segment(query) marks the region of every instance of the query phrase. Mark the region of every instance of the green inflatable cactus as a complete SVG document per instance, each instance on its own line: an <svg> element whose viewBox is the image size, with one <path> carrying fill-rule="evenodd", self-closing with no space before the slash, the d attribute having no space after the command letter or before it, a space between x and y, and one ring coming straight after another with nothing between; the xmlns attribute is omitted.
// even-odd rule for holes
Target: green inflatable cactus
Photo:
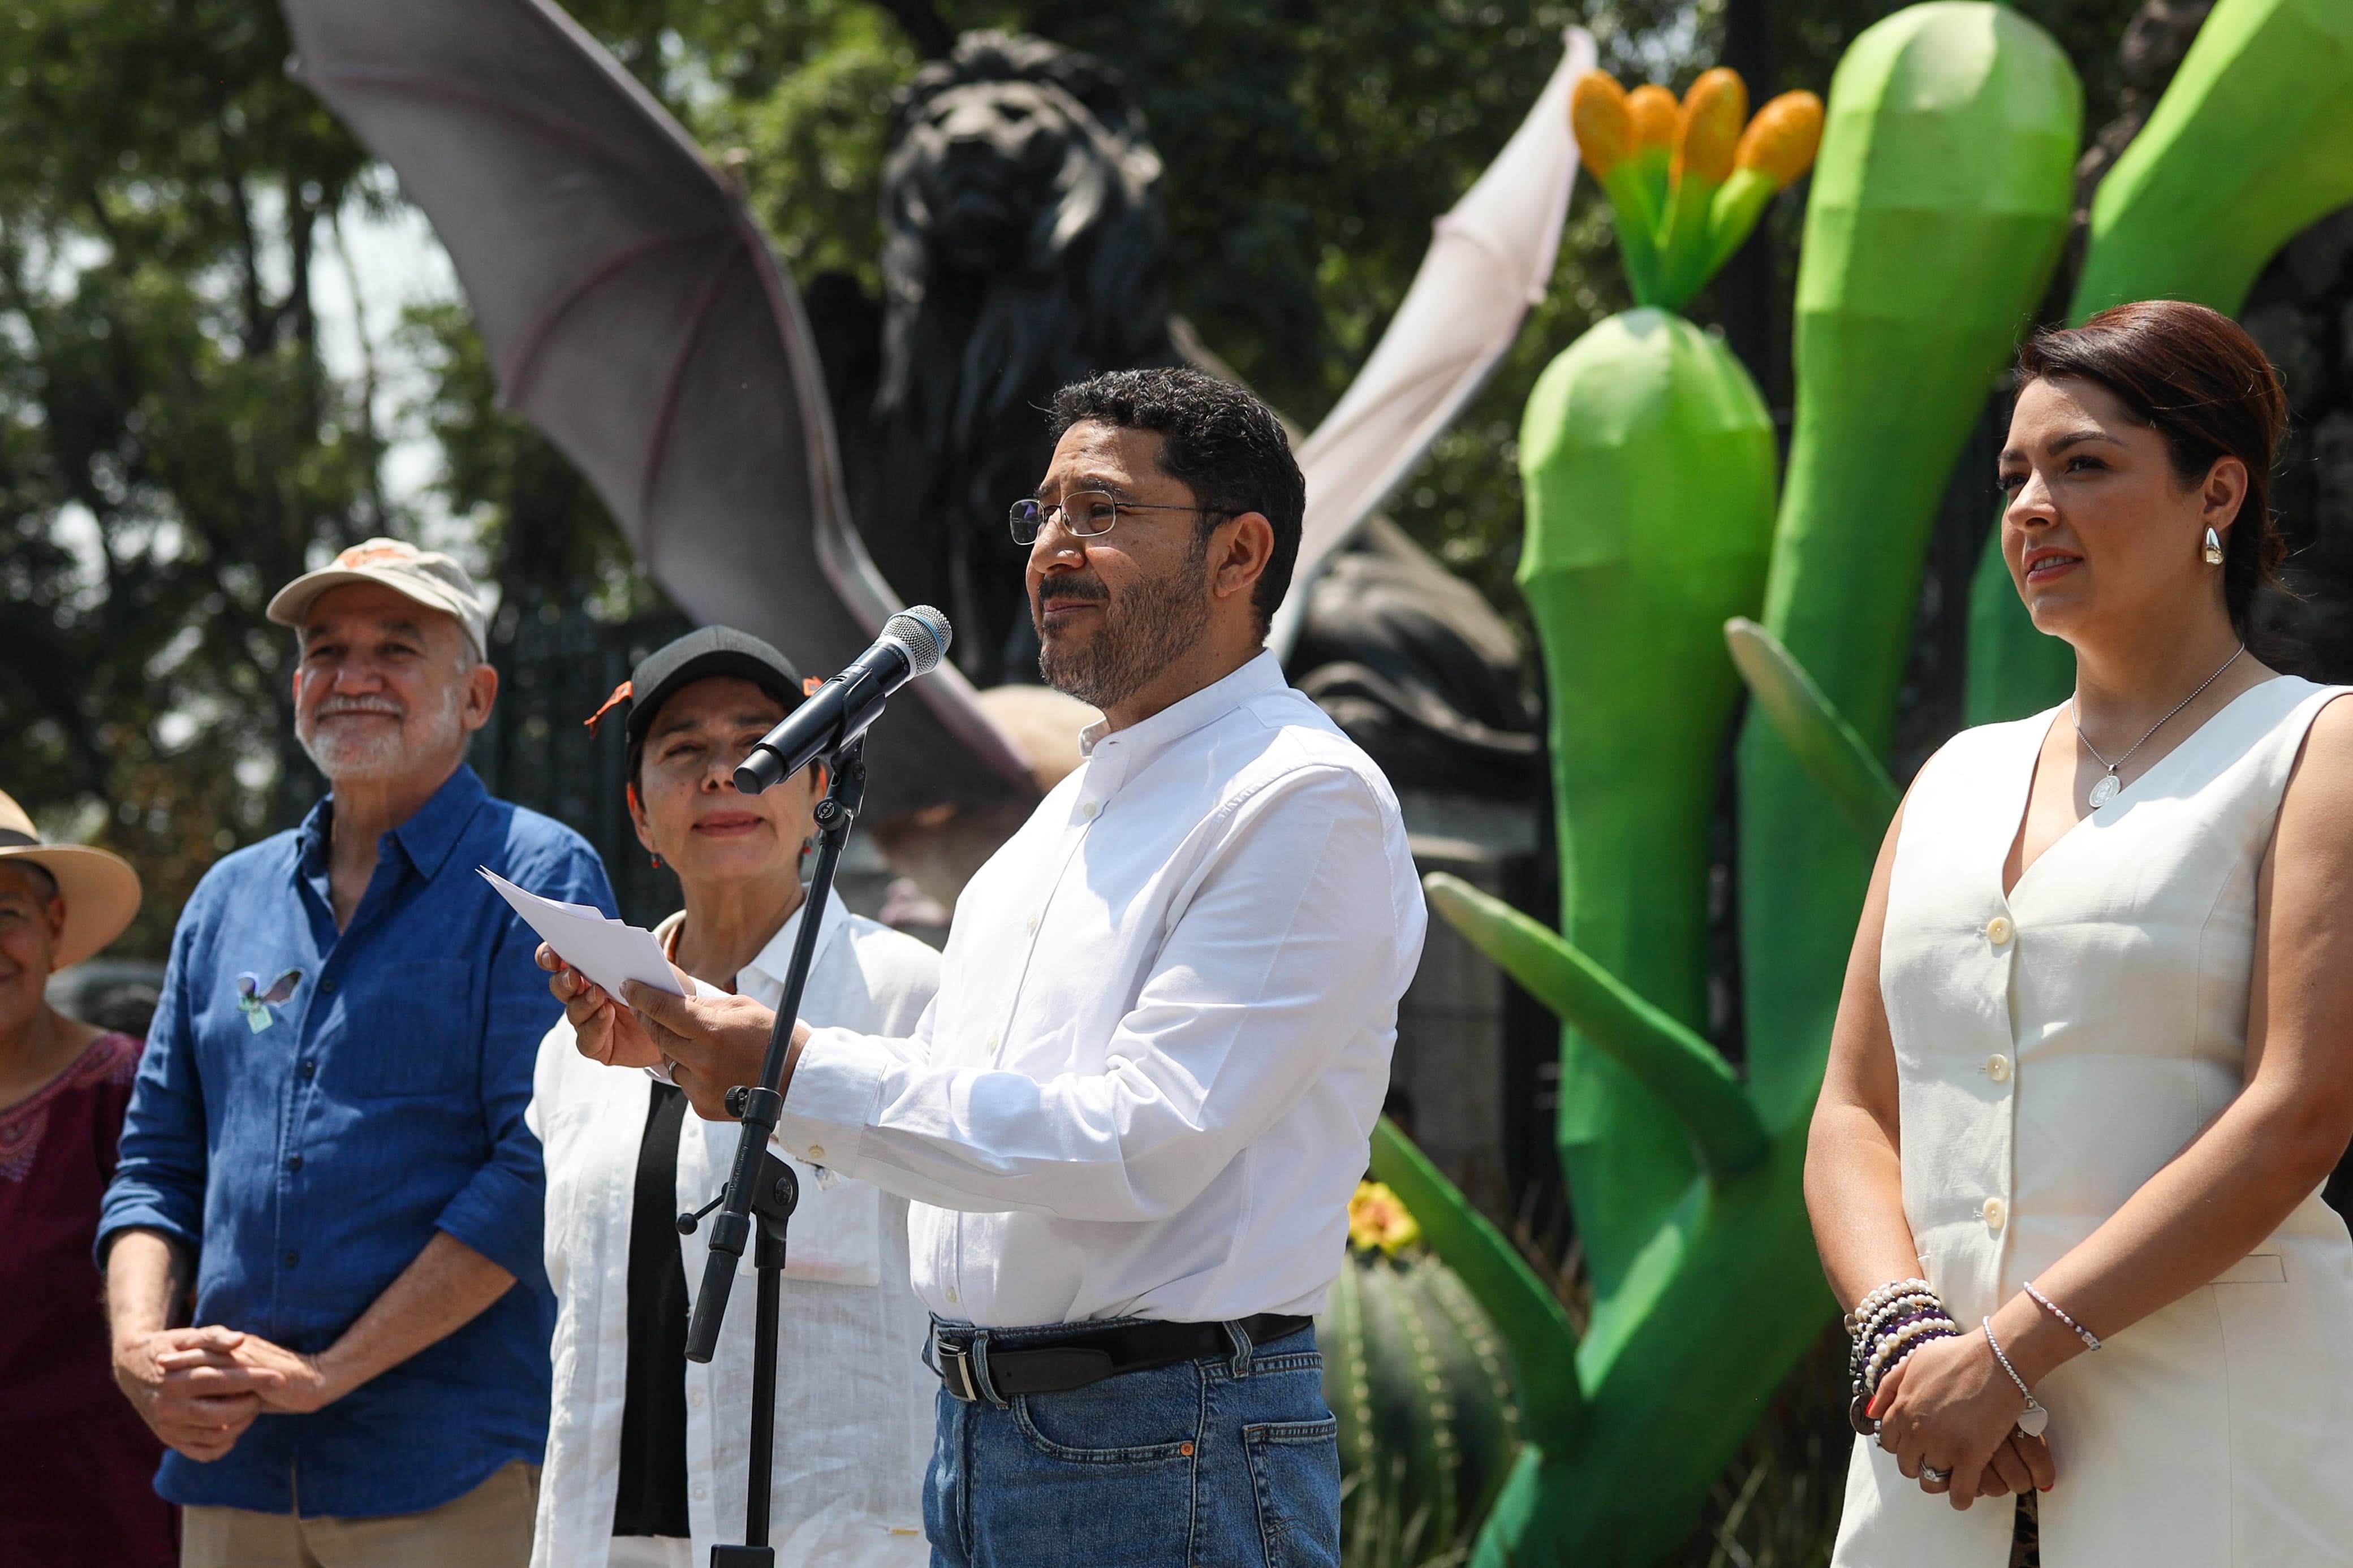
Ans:
<svg viewBox="0 0 2353 1568"><path fill-rule="evenodd" d="M1522 441L1529 508L1521 569L1551 679L1564 896L1559 932L1451 878L1426 879L1432 907L1565 1021L1561 1153L1592 1261L1593 1313L1580 1336L1504 1245L1391 1129L1375 1141L1375 1171L1411 1205L1435 1250L1484 1304L1522 1376L1522 1447L1477 1539L1475 1565L1659 1563L1683 1545L1703 1499L1792 1363L1832 1319L1802 1203L1805 1139L1872 858L1899 796L1885 766L1931 521L1968 431L2040 298L2064 234L2081 114L2080 87L2058 47L2014 11L1976 0L1932 0L1892 15L1859 37L1832 79L1798 278L1797 419L1760 597L1757 574L1772 472L1747 384L1712 339L1671 314L1762 201L1721 156L1741 105L1736 82L1710 71L1672 115L1664 91L1590 79L1575 99L1579 143L1616 207L1638 310L1599 326L1551 367L1530 403ZM2353 7L2344 0L2221 0L2153 120L2101 193L2079 314L2126 297L2203 290L2227 309L2287 235L2353 193ZM1701 887L1716 763L1736 678L1752 696L1736 767L1745 1073L1704 1037ZM1978 616L1972 660L2021 627Z"/></svg>
<svg viewBox="0 0 2353 1568"><path fill-rule="evenodd" d="M1571 101L1580 144L1616 202L1621 252L1641 306L1598 324L1556 358L1538 380L1523 416L1521 461L1530 522L1516 577L1538 624L1546 671L1561 875L1561 929L1573 944L1688 1029L1706 1026L1709 825L1716 794L1716 763L1739 688L1720 640L1725 617L1753 611L1762 590L1773 523L1776 454L1772 420L1754 383L1722 339L1674 313L1762 214L1762 202L1716 199L1788 184L1812 156L1820 107L1809 94L1778 100L1744 130L1746 94L1736 74L1716 69L1695 81L1672 127L1646 126L1615 80L1597 71L1578 83ZM1598 1289L1615 1289L1690 1185L1697 1167L1676 1116L1573 1021L1563 1033L1557 1142L1586 1262ZM1730 227L1711 236L1696 226L1721 205ZM1665 128L1672 144L1642 151Z"/></svg>
<svg viewBox="0 0 2353 1568"><path fill-rule="evenodd" d="M1432 906L1565 1020L1561 1154L1592 1265L1592 1321L1576 1339L1519 1301L1512 1279L1490 1295L1475 1230L1432 1227L1431 1243L1486 1300L1529 1385L1521 1455L1478 1540L1477 1564L1656 1563L1682 1545L1703 1498L1796 1359L1834 1316L1815 1260L1800 1189L1806 1132L1870 857L1896 799L1883 765L1929 527L1951 463L2047 277L2064 231L2081 92L2057 46L2013 12L1971 0L1937 0L1892 16L1860 37L1831 83L1799 272L1797 423L1777 521L1769 437L1754 390L1713 339L1669 315L1695 278L1688 258L1726 255L1722 234L1693 237L1694 195L1636 185L1639 142L1608 114L1615 83L1579 91L1578 140L1626 222L1630 208L1645 237L1623 247L1642 310L1604 324L1561 356L1530 401L1522 447L1530 511L1521 568L1551 678L1564 895L1558 934L1451 878L1429 879ZM1737 766L1746 1075L1736 1071L1703 1036L1708 834L1733 700L1744 678L1755 697ZM1683 102L1668 179L1716 180L1708 214L1752 223L1762 204L1717 155L1736 81L1710 71ZM1539 1389L1535 1376L1567 1363L1574 1386Z"/></svg>
<svg viewBox="0 0 2353 1568"><path fill-rule="evenodd" d="M1452 1269L1420 1245L1377 1243L1352 1249L1318 1324L1326 1399L1337 1417L1343 1479L1343 1540L1345 1568L1451 1568L1461 1562L1517 1450L1519 1415L1510 1356L1488 1313ZM1403 1208L1387 1186L1367 1183L1358 1206Z"/></svg>

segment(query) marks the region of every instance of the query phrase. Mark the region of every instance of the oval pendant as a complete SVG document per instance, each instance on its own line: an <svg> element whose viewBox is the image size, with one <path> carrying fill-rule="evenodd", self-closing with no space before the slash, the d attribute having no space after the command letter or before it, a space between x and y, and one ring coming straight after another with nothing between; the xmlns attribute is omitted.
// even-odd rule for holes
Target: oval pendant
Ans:
<svg viewBox="0 0 2353 1568"><path fill-rule="evenodd" d="M2120 782L2114 773L2109 773L2095 783L2089 794L2089 802L2093 808L2097 809L2104 806L2114 799L2120 791Z"/></svg>
<svg viewBox="0 0 2353 1568"><path fill-rule="evenodd" d="M2050 1414L2047 1408L2037 1405L2025 1411L2015 1423L2019 1430L2030 1436L2042 1436L2047 1427Z"/></svg>
<svg viewBox="0 0 2353 1568"><path fill-rule="evenodd" d="M1862 1392L1856 1392L1851 1399L1848 1414L1851 1427L1860 1436L1869 1437L1876 1436L1879 1424L1867 1415L1869 1400Z"/></svg>

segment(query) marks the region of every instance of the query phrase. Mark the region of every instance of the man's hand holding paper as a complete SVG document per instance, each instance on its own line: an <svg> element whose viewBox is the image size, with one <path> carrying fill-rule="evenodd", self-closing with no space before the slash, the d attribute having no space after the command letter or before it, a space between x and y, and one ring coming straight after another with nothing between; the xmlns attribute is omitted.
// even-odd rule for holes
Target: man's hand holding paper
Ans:
<svg viewBox="0 0 2353 1568"><path fill-rule="evenodd" d="M773 1010L746 997L723 993L681 997L633 980L623 986L632 1023L670 1065L671 1081L686 1092L691 1108L706 1121L734 1120L723 1103L728 1088L756 1083L776 1018ZM793 1064L808 1036L808 1026L797 1020L781 1089L789 1085Z"/></svg>

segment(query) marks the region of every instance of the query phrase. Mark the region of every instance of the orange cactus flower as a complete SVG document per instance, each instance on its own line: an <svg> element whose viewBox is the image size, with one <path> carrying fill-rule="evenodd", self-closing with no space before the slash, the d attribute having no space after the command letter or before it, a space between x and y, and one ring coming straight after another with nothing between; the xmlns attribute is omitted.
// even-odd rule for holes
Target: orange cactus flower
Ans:
<svg viewBox="0 0 2353 1568"><path fill-rule="evenodd" d="M1794 90L1776 97L1760 109L1741 136L1734 158L1736 168L1755 170L1770 177L1778 188L1787 188L1811 165L1820 143L1823 121L1823 103L1813 92Z"/></svg>
<svg viewBox="0 0 2353 1568"><path fill-rule="evenodd" d="M1632 153L1635 142L1634 126L1624 89L1610 74L1597 70L1585 73L1573 87L1570 108L1571 127L1582 158L1597 177L1605 177Z"/></svg>
<svg viewBox="0 0 2353 1568"><path fill-rule="evenodd" d="M1674 96L1665 88L1653 84L1645 84L1633 89L1628 98L1628 106L1637 144L1645 148L1670 149L1673 144L1680 109Z"/></svg>
<svg viewBox="0 0 2353 1568"><path fill-rule="evenodd" d="M1711 185L1720 184L1733 171L1735 153L1747 118L1747 92L1740 75L1725 67L1704 71L1693 84L1680 106L1674 142L1673 179L1696 178Z"/></svg>

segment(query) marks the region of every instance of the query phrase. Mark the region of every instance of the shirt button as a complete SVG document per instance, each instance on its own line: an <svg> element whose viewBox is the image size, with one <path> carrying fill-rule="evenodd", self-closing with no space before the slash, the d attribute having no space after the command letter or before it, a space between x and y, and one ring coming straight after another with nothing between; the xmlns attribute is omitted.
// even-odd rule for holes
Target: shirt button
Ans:
<svg viewBox="0 0 2353 1568"><path fill-rule="evenodd" d="M1039 921L1034 916L1028 919L1025 922L1025 930L1029 932L1034 934L1039 928Z"/></svg>
<svg viewBox="0 0 2353 1568"><path fill-rule="evenodd" d="M1098 801L1089 803L1086 808L1086 816L1091 818L1099 816L1102 806L1102 803Z"/></svg>
<svg viewBox="0 0 2353 1568"><path fill-rule="evenodd" d="M322 980L320 989L322 994L333 994L337 989L337 983L332 979Z"/></svg>
<svg viewBox="0 0 2353 1568"><path fill-rule="evenodd" d="M688 1401L691 1405L700 1408L704 1403L704 1394L699 1388L689 1391Z"/></svg>
<svg viewBox="0 0 2353 1568"><path fill-rule="evenodd" d="M693 1497L699 1500L707 1500L709 1496L709 1491L707 1486L698 1484L693 1489Z"/></svg>
<svg viewBox="0 0 2353 1568"><path fill-rule="evenodd" d="M993 1051L999 1046L1001 1036L997 1033L990 1033L986 1041L986 1047Z"/></svg>
<svg viewBox="0 0 2353 1568"><path fill-rule="evenodd" d="M295 1249L289 1249L283 1256L282 1261L283 1267L290 1269L298 1267L300 1260L300 1251Z"/></svg>
<svg viewBox="0 0 2353 1568"><path fill-rule="evenodd" d="M2011 1064L2004 1055L1995 1054L1988 1058L1984 1069L1992 1081L1999 1084L2007 1081L2011 1075Z"/></svg>
<svg viewBox="0 0 2353 1568"><path fill-rule="evenodd" d="M299 1074L303 1081L311 1081L315 1078L316 1067L315 1062L306 1059L300 1064Z"/></svg>
<svg viewBox="0 0 2353 1568"><path fill-rule="evenodd" d="M945 1290L945 1300L951 1304L955 1304L960 1300L959 1294L953 1287Z"/></svg>
<svg viewBox="0 0 2353 1568"><path fill-rule="evenodd" d="M2013 923L2005 916L1996 916L1985 926L1985 934L1991 944L1997 947L2004 946L2010 941L2014 931Z"/></svg>
<svg viewBox="0 0 2353 1568"><path fill-rule="evenodd" d="M290 1155L286 1162L286 1169L290 1172L298 1172L301 1170L303 1165L303 1157L300 1152Z"/></svg>
<svg viewBox="0 0 2353 1568"><path fill-rule="evenodd" d="M820 1160L824 1157L825 1150L821 1145L813 1144L808 1147L807 1155L812 1160Z"/></svg>
<svg viewBox="0 0 2353 1568"><path fill-rule="evenodd" d="M2006 1220L2007 1209L2003 1200L1998 1197L1989 1197L1984 1203L1981 1212L1983 1220L1989 1229L1996 1231L2002 1229Z"/></svg>

